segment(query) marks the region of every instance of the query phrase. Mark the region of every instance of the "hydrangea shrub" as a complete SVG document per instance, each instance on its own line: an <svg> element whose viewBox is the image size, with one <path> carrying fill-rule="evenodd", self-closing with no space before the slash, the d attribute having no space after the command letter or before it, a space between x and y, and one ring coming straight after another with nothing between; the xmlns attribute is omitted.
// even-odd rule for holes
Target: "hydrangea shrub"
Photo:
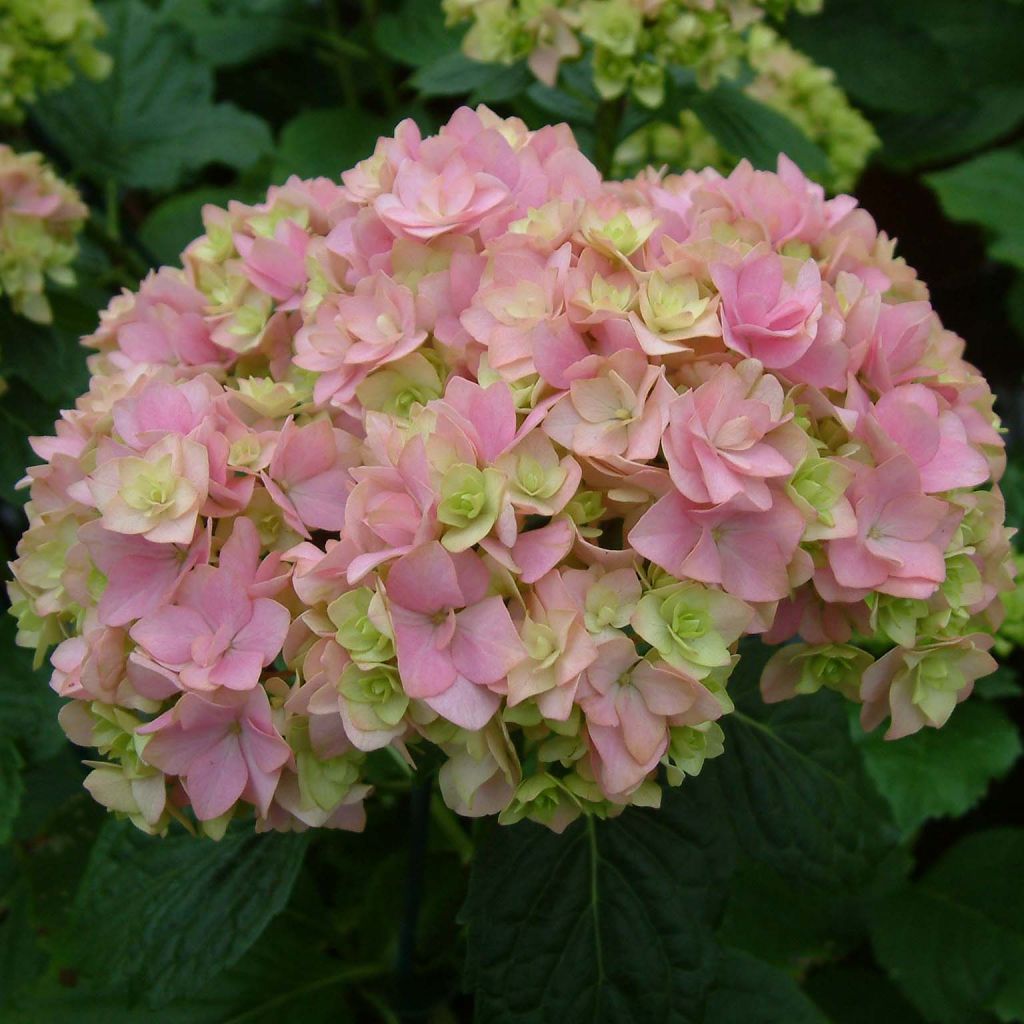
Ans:
<svg viewBox="0 0 1024 1024"><path fill-rule="evenodd" d="M36 322L49 322L53 316L44 290L47 280L66 285L75 283L71 265L77 253L76 237L89 213L75 189L65 183L47 166L39 153L17 153L7 146L0 144L0 295L6 295L14 310Z"/></svg>
<svg viewBox="0 0 1024 1024"><path fill-rule="evenodd" d="M28 470L30 528L21 541L11 590L21 643L52 655L54 689L67 699L60 721L73 741L99 750L86 784L97 800L154 833L176 818L218 835L236 815L263 829L361 828L374 764L390 755L409 766L439 750L441 794L458 814L534 819L559 830L579 814L614 815L630 804L657 805L663 785L678 785L723 749L719 720L733 709L726 686L745 636L778 646L761 679L770 702L828 687L859 703L866 728L887 721L890 739L942 725L995 663L988 652L1014 572L998 485L1005 458L991 391L930 307L925 286L851 196L830 199L783 156L776 174L749 166L604 182L564 126L530 131L485 109L460 109L434 138L407 121L340 181L290 179L259 204L204 208L205 233L184 250L181 268L164 267L113 301L90 338L91 388L34 447L42 463Z"/></svg>

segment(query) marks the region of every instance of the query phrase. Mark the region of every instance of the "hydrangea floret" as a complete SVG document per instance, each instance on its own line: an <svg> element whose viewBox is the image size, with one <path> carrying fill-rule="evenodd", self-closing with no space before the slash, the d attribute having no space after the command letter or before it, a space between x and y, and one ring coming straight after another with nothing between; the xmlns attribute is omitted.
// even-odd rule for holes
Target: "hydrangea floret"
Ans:
<svg viewBox="0 0 1024 1024"><path fill-rule="evenodd" d="M470 23L462 44L466 55L481 62L511 64L525 59L534 75L549 87L555 84L562 63L580 58L586 51L592 54L593 85L606 101L629 94L645 107L656 108L665 100L667 73L674 67L691 68L700 86L708 89L723 77L736 77L744 64L761 57L764 46L753 38L749 30L767 18L782 19L791 9L805 15L819 11L823 0L528 0L441 0L449 24Z"/></svg>
<svg viewBox="0 0 1024 1024"><path fill-rule="evenodd" d="M779 646L762 677L769 702L829 688L861 704L867 728L888 720L890 737L941 726L994 663L989 652L1014 575L999 481L1005 457L991 392L932 309L924 286L852 197L829 198L783 156L775 173L739 167L604 182L563 125L533 131L482 108L461 110L432 138L407 121L339 181L290 179L255 206L204 207L205 234L186 247L180 268L164 267L112 301L89 338L91 386L48 436L32 439L40 463L27 471L29 525L12 568L19 643L50 655L66 733L97 752L87 786L96 799L153 833L177 820L219 836L233 817L265 829L361 828L379 766L438 764L440 792L454 812L564 827L581 813L612 816L631 804L650 806L723 751L729 680L745 637Z"/></svg>
<svg viewBox="0 0 1024 1024"><path fill-rule="evenodd" d="M75 190L63 181L47 166L39 152L19 153L0 143L0 295L5 295L15 311L37 322L49 322L53 316L45 291L47 280L65 286L75 283L71 265L77 254L77 236L89 212Z"/></svg>
<svg viewBox="0 0 1024 1024"><path fill-rule="evenodd" d="M95 42L105 34L106 26L90 0L5 0L0 7L0 121L20 121L24 116L24 108L44 93L67 86L72 81L76 71L96 80L109 74L111 63L109 55L96 48Z"/></svg>

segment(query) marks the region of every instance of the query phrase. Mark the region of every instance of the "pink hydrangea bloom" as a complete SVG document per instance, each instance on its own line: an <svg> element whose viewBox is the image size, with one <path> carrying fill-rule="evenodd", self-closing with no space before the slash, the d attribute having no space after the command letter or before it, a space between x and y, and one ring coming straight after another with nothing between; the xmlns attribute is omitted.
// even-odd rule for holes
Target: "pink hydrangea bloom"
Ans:
<svg viewBox="0 0 1024 1024"><path fill-rule="evenodd" d="M62 724L76 742L100 748L86 787L106 806L157 834L185 815L216 835L230 818L249 818L256 829L362 828L382 749L415 767L436 747L441 795L458 814L533 818L561 830L579 814L649 804L722 749L716 720L732 708L725 688L745 633L782 645L763 681L771 700L830 687L861 703L867 728L891 717L890 737L941 725L993 663L986 650L1014 575L999 478L1006 461L990 388L964 360L963 342L941 326L921 282L851 197L827 198L784 156L775 173L740 164L732 174L646 172L630 182L604 182L563 125L532 131L521 121L463 108L432 138L408 121L338 181L290 179L259 203L203 208L204 233L186 248L181 269L163 268L111 302L90 337L90 388L33 449L28 517L9 586L18 642L51 659ZM547 72L563 52L555 21Z"/></svg>

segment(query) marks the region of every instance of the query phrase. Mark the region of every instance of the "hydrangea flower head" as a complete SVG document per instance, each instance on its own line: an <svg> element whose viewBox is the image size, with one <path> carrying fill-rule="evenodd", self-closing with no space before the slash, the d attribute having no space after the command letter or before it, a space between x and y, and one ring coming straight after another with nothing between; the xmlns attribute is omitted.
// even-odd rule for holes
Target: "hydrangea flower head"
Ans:
<svg viewBox="0 0 1024 1024"><path fill-rule="evenodd" d="M931 309L923 286L850 197L831 199L783 157L777 175L742 164L731 173L644 174L628 183L603 182L563 126L532 132L483 108L460 110L434 138L408 123L340 181L290 179L257 205L204 209L205 234L187 247L181 268L163 268L112 302L89 337L91 388L34 447L41 462L27 471L29 528L20 545L11 591L19 642L51 656L65 730L98 753L86 786L98 800L152 833L181 818L216 833L234 816L271 829L360 828L381 750L415 767L436 747L441 795L458 814L533 819L560 830L582 813L614 815L630 804L650 805L723 752L730 680L744 636L780 646L762 676L766 701L832 689L861 704L866 728L888 719L891 738L942 725L985 672L1014 574L998 481L1005 460L990 391ZM603 1L586 8L587 24L609 50L629 50L633 22Z"/></svg>

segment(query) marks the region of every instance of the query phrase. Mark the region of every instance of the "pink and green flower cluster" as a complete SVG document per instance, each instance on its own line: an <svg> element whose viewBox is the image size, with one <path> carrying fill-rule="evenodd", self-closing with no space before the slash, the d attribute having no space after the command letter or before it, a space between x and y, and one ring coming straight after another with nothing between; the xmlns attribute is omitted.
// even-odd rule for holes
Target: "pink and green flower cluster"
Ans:
<svg viewBox="0 0 1024 1024"><path fill-rule="evenodd" d="M821 9L821 0L528 0L442 0L450 24L471 22L462 47L467 56L482 62L511 64L525 59L536 78L550 86L555 85L562 62L577 60L587 47L592 51L593 85L605 100L629 94L645 107L659 107L665 99L667 73L674 65L692 69L701 87L712 87L721 77L735 77L753 52L748 30L766 17L781 18L792 9L807 15Z"/></svg>
<svg viewBox="0 0 1024 1024"><path fill-rule="evenodd" d="M205 234L186 248L181 269L163 268L112 302L90 338L91 388L34 447L42 462L28 471L30 524L13 567L12 599L21 642L51 656L66 732L100 753L86 784L99 801L153 832L178 817L217 835L233 816L253 816L259 829L361 828L373 765L384 755L414 768L432 747L444 752L440 791L457 813L534 819L560 829L580 813L615 814L628 804L651 804L724 749L720 719L732 709L726 685L744 635L782 645L762 680L768 700L830 688L862 702L866 726L890 717L889 736L940 726L993 663L988 651L1012 573L998 481L1005 457L989 390L930 307L925 287L850 196L830 200L784 157L776 174L750 168L604 182L563 125L530 132L520 121L464 108L433 138L408 121L340 181L291 179L259 205L204 209Z"/></svg>
<svg viewBox="0 0 1024 1024"><path fill-rule="evenodd" d="M71 265L77 253L77 236L89 212L74 189L64 182L46 165L39 153L17 153L8 146L0 144L0 295L5 295L15 311L37 322L49 322L53 316L44 290L48 280L65 286L75 282Z"/></svg>

